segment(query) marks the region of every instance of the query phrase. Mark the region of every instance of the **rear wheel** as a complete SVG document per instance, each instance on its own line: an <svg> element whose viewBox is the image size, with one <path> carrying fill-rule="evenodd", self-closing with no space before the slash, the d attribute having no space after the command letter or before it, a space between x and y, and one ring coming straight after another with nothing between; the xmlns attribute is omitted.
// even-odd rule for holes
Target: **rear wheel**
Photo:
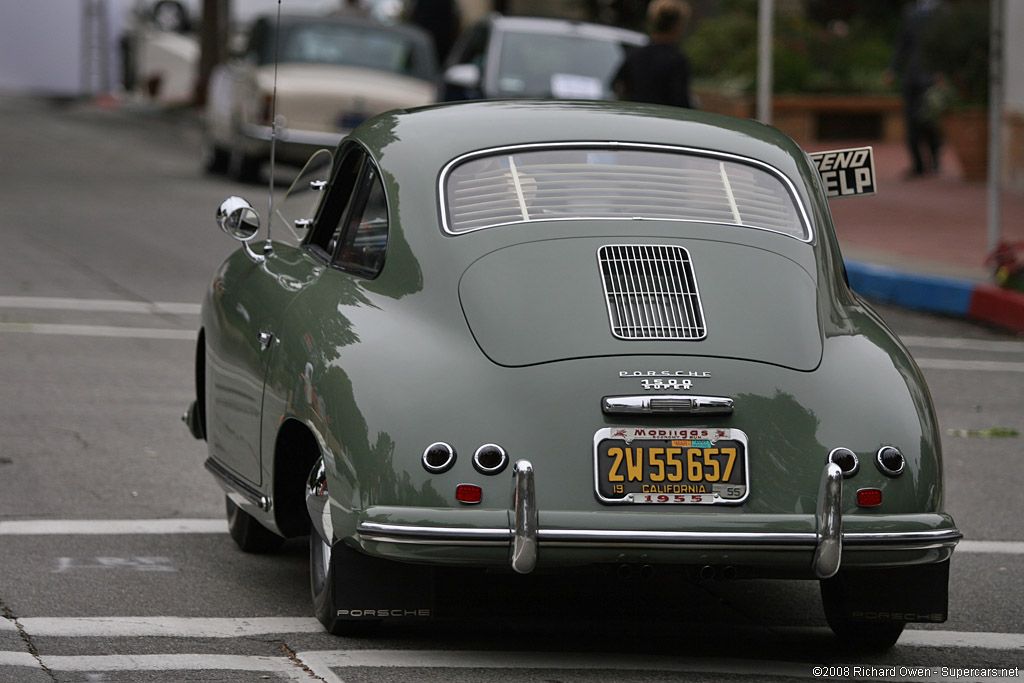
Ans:
<svg viewBox="0 0 1024 683"><path fill-rule="evenodd" d="M267 553L275 551L283 544L285 539L269 530L227 497L225 497L227 521L230 535L241 550L251 553Z"/></svg>

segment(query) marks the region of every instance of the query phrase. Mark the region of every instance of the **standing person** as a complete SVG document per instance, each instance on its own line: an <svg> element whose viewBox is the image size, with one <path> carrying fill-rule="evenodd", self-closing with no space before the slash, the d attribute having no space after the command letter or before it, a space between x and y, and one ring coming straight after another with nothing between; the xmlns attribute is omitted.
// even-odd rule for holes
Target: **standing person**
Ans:
<svg viewBox="0 0 1024 683"><path fill-rule="evenodd" d="M691 14L690 6L682 0L653 0L648 7L648 19L650 27L650 43L629 53L612 83L620 100L670 105L689 108L693 106L689 90L691 68L689 59L679 46L680 39L687 26Z"/></svg>
<svg viewBox="0 0 1024 683"><path fill-rule="evenodd" d="M906 133L906 142L913 164L907 175L913 177L938 170L941 135L937 121L932 117L928 116L925 105L927 91L935 82L935 74L928 64L922 49L923 38L930 24L942 6L941 0L917 0L905 6L891 61L886 73L886 80L891 82L896 76L900 77L903 102Z"/></svg>
<svg viewBox="0 0 1024 683"><path fill-rule="evenodd" d="M409 21L427 31L433 37L438 62L443 65L457 37L460 26L460 12L455 0L415 0L409 14Z"/></svg>

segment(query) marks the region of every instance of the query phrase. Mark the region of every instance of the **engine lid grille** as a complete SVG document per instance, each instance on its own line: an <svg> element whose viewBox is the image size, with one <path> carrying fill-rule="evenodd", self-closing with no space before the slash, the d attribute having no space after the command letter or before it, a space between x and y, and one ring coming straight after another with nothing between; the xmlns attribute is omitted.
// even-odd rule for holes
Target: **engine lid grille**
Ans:
<svg viewBox="0 0 1024 683"><path fill-rule="evenodd" d="M664 245L605 245L599 248L598 255L612 334L617 338L627 340L700 340L707 336L704 315L689 253L684 247Z"/></svg>

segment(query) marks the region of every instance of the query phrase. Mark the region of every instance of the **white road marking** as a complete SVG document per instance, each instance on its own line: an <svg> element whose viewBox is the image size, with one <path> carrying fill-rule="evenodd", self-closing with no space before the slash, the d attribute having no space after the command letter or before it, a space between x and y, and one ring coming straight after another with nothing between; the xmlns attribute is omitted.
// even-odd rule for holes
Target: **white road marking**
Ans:
<svg viewBox="0 0 1024 683"><path fill-rule="evenodd" d="M1024 650L1024 634L1016 633L966 632L906 629L898 642L897 646L901 645L915 647L954 648L971 648L993 650Z"/></svg>
<svg viewBox="0 0 1024 683"><path fill-rule="evenodd" d="M960 541L956 547L956 552L977 553L1008 554L1024 554L1024 542L1000 541Z"/></svg>
<svg viewBox="0 0 1024 683"><path fill-rule="evenodd" d="M163 314L196 315L200 314L200 305L193 303L163 302L139 302L120 300L106 300L40 297L0 296L0 308L43 310L58 310L152 314L156 315Z"/></svg>
<svg viewBox="0 0 1024 683"><path fill-rule="evenodd" d="M18 619L17 623L32 637L152 637L209 638L231 638L284 633L323 633L323 626L313 617L214 618L158 617L84 617L76 618L54 617L29 617Z"/></svg>
<svg viewBox="0 0 1024 683"><path fill-rule="evenodd" d="M120 327L92 325L15 322L2 322L0 326L0 332L12 332L38 334L70 336L101 337L129 338L194 341L197 337L197 332L193 330L180 330L165 328Z"/></svg>
<svg viewBox="0 0 1024 683"><path fill-rule="evenodd" d="M915 357L917 364L923 369L982 372L1024 372L1024 362L1011 362L968 360L959 360Z"/></svg>
<svg viewBox="0 0 1024 683"><path fill-rule="evenodd" d="M271 672L285 675L286 679L308 681L313 680L311 675L287 658L237 655L201 654L158 654L150 655L46 656L40 656L41 664L52 671L201 671L206 670Z"/></svg>
<svg viewBox="0 0 1024 683"><path fill-rule="evenodd" d="M956 350L982 351L992 353L1024 353L1024 342L1008 341L996 341L959 338L952 338L917 336L901 336L900 338L908 347Z"/></svg>
<svg viewBox="0 0 1024 683"><path fill-rule="evenodd" d="M323 627L314 617L199 618L195 617L26 617L17 620L17 624L31 637L102 637L106 638L129 637L231 638L272 634L323 633ZM1001 650L1024 650L1024 633L963 632L917 629L910 627L898 643L918 647L953 647ZM376 666L371 663L352 663L355 658L366 656L366 651L361 650L346 654L342 663L329 666ZM792 629L780 628L781 632L792 631L795 635L814 632L828 633L827 629L797 627ZM428 659L416 659L416 663L394 663L393 666L446 666L441 664L422 663ZM445 656L445 652L426 652L421 655L427 658ZM401 662L393 652L389 651L390 661ZM555 656L538 653L534 657ZM414 656L408 653L401 656Z"/></svg>
<svg viewBox="0 0 1024 683"><path fill-rule="evenodd" d="M227 533L227 523L225 519L152 519L148 520L16 520L0 521L0 536L5 535L103 535L152 534Z"/></svg>
<svg viewBox="0 0 1024 683"><path fill-rule="evenodd" d="M821 670L814 663L764 660L723 659L591 653L549 653L527 652L363 650L345 651L300 652L296 655L316 674L331 673L329 668L450 668L505 669L633 671L640 672L652 671L742 675L759 680L770 677L821 679ZM879 671L865 674L864 678L876 681L934 680L939 681L956 680L969 674L950 671L943 674L942 667L897 667L867 664L863 668ZM1012 666L995 666L991 668L1004 670L1007 675L984 680L1019 680L1019 669ZM950 639L950 646L985 647L981 645ZM896 647L908 645L906 633ZM914 634L933 633L929 631L915 631ZM930 640L924 647L935 646ZM978 634L983 636L1004 634ZM925 675L921 669L929 669Z"/></svg>
<svg viewBox="0 0 1024 683"><path fill-rule="evenodd" d="M13 666L32 667L39 668L39 662L30 654L26 652L4 652L0 651L0 666Z"/></svg>
<svg viewBox="0 0 1024 683"><path fill-rule="evenodd" d="M329 650L298 652L294 658L199 654L168 654L89 656L41 656L38 660L24 652L0 652L0 665L40 668L40 664L53 671L123 671L238 670L282 673L292 680L309 680L312 676L331 683L343 683L331 669L357 668L506 669L636 671L663 671L758 676L816 678L813 663L764 660L720 659L640 654L479 651L386 650ZM1006 651L1024 651L1024 634L959 632L911 629L904 632L896 648L980 649ZM923 676L919 680L943 680L938 667L930 667L933 675ZM31 627L41 619L25 619L27 633L38 636ZM883 674L871 680L904 680L906 676L887 677ZM87 635L109 637L106 633L91 632ZM189 637L195 634L165 633ZM242 622L266 620L220 620ZM826 634L828 629L814 629Z"/></svg>

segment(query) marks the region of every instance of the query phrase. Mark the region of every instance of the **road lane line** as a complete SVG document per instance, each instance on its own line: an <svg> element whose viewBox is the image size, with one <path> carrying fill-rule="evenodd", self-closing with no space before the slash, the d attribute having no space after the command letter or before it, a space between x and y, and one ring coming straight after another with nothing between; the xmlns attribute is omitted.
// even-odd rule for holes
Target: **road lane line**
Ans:
<svg viewBox="0 0 1024 683"><path fill-rule="evenodd" d="M282 657L212 654L152 654L148 655L97 655L85 656L53 655L39 657L44 667L52 671L201 671L205 670L271 672L285 675L287 679L307 681L313 680L309 674L289 659Z"/></svg>
<svg viewBox="0 0 1024 683"><path fill-rule="evenodd" d="M18 619L17 623L30 637L160 637L224 639L272 634L323 633L323 626L314 617L269 617L235 618L166 617L27 617ZM917 647L944 647L1004 650L1024 650L1024 633L963 632L907 628L898 644ZM413 657L408 663L388 664L395 666L451 666L431 661L451 653L430 651L420 656L407 652L402 656ZM351 653L345 651L342 663L329 663L330 666L380 666L359 657L374 657L373 651L358 650ZM775 629L781 633L791 632L795 635L814 633L828 634L828 629L800 627L782 628ZM400 662L391 651L380 655L390 662ZM557 653L535 653L533 658L556 657ZM476 656L481 653L470 653L466 656ZM477 664L462 664L469 667Z"/></svg>
<svg viewBox="0 0 1024 683"><path fill-rule="evenodd" d="M915 360L922 369L928 369L962 371L999 372L1024 372L1024 362L1012 362L944 359L932 358L920 358L915 356Z"/></svg>
<svg viewBox="0 0 1024 683"><path fill-rule="evenodd" d="M993 353L1024 353L1024 342L1010 341L997 341L962 338L954 338L915 336L901 336L900 338L908 347L922 348L981 351Z"/></svg>
<svg viewBox="0 0 1024 683"><path fill-rule="evenodd" d="M814 663L765 660L726 659L644 654L598 653L574 653L515 651L332 650L296 653L299 660L305 662L317 676L327 667L339 669L360 668L499 669L638 671L653 671L724 674L766 677L822 678L814 675ZM991 649L992 639L983 636L1005 636L1011 647L998 649L1022 649L1021 637L1010 634L950 634L961 638L910 638L922 642L922 647L958 647ZM887 677L871 676L871 680L906 680L906 676ZM896 647L907 646L906 632ZM912 631L913 634L938 633L933 631ZM972 635L983 637L972 640ZM928 667L936 671L940 667Z"/></svg>
<svg viewBox="0 0 1024 683"><path fill-rule="evenodd" d="M100 312L136 313L157 315L164 314L195 315L200 314L200 305L193 303L169 302L140 302L120 300L107 300L43 297L0 296L0 308L9 308L39 310L60 310Z"/></svg>
<svg viewBox="0 0 1024 683"><path fill-rule="evenodd" d="M0 651L0 667L7 666L15 666L36 668L40 669L40 663L30 653L24 652L6 652Z"/></svg>
<svg viewBox="0 0 1024 683"><path fill-rule="evenodd" d="M962 632L935 630L906 629L898 642L897 646L945 648L966 648L996 650L1024 650L1024 634L1016 633Z"/></svg>
<svg viewBox="0 0 1024 683"><path fill-rule="evenodd" d="M271 634L324 633L323 627L317 619L310 617L207 618L185 617L83 617L75 618L53 617L28 617L18 619L18 623L30 637L168 637L191 638L235 638Z"/></svg>
<svg viewBox="0 0 1024 683"><path fill-rule="evenodd" d="M1004 554L1024 554L1024 542L1000 541L960 541L956 547L956 552Z"/></svg>
<svg viewBox="0 0 1024 683"><path fill-rule="evenodd" d="M165 328L145 328L66 324L11 322L2 322L0 326L0 332L11 332L37 334L71 336L104 337L150 339L195 341L198 333L194 330L180 330Z"/></svg>
<svg viewBox="0 0 1024 683"><path fill-rule="evenodd" d="M98 535L163 534L210 534L227 532L227 523L225 519L152 519L148 520L18 520L0 521L0 535Z"/></svg>

